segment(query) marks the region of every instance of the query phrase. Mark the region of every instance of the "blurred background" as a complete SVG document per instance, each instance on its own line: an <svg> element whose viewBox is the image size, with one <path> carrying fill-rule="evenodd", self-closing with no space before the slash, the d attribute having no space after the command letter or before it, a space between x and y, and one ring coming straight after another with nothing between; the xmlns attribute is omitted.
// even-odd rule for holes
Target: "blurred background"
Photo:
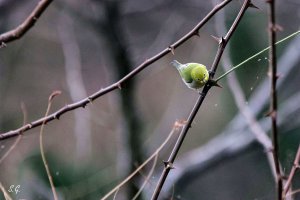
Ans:
<svg viewBox="0 0 300 200"><path fill-rule="evenodd" d="M187 33L216 5L217 1L175 0L83 0L79 1L57 0L51 4L32 29L23 37L0 49L0 133L22 127L25 109L27 123L33 121L45 115L49 95L56 89L63 93L54 99L51 112L87 96L117 81L147 59L164 49ZM198 96L197 92L187 88L170 62L175 59L183 63L198 62L210 68L219 44L210 36L223 36L233 21L244 1L234 0L207 23L199 32L200 37L194 37L175 50L175 55L169 54L148 67L117 90L99 98L87 106L64 114L60 119L47 124L44 131L44 146L51 173L60 199L100 199L152 154L165 140L173 129L176 120L186 120ZM160 199L255 199L259 200L274 199L275 195L274 179L266 151L256 140L238 106L225 78L219 83L224 87L211 89L197 115L179 153L178 157L163 189ZM300 95L299 90L300 36L278 45L278 69L280 76L278 83L278 105L280 158L284 173L289 174L299 143L300 133ZM9 190L12 185L20 185L18 194L8 193L15 199L54 199L40 154L39 139L39 127L25 133L9 155L5 155L17 138L0 141L0 180L5 190ZM266 133L270 134L270 119L263 116L268 112L269 101L268 54L264 53L246 64L235 72L244 96L243 105L248 107ZM267 29L267 7L264 1L253 0L254 4L260 8L248 10L230 41L224 56L233 66L268 46ZM179 133L177 130L160 153L151 178L146 180L151 168L151 162L117 192L114 199L132 199L143 183L148 182L138 199L150 199L163 167L162 161L167 159ZM4 33L20 24L31 12L39 1L0 0L0 32ZM278 40L298 30L300 19L300 3L296 0L276 1L277 21L281 28ZM293 181L293 190L300 188L299 173ZM224 62L221 62L215 78L224 73ZM0 199L5 199L1 193ZM300 199L296 194L294 199Z"/></svg>

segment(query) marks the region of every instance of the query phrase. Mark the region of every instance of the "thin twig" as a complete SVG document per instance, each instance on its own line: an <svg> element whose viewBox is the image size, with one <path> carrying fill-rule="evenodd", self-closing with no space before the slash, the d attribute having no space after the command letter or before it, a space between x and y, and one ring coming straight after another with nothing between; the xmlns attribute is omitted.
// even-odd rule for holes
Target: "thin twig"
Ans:
<svg viewBox="0 0 300 200"><path fill-rule="evenodd" d="M158 197L166 179L171 169L173 169L173 164L179 151L187 133L191 127L191 125L208 92L212 86L209 81L204 87L198 98L198 99L191 112L189 116L186 124L182 130L170 155L168 161L164 162L165 166L165 167L158 182L152 197L151 200L156 200ZM231 27L224 38L222 37L220 38L219 43L218 49L213 63L210 70L210 79L213 79L215 73L219 63L224 50L226 46L232 35L236 29L239 23L250 3L250 0L245 0L240 11L239 12Z"/></svg>
<svg viewBox="0 0 300 200"><path fill-rule="evenodd" d="M3 193L5 200L12 200L12 198L10 196L7 192L5 188L4 187L0 181L0 188Z"/></svg>
<svg viewBox="0 0 300 200"><path fill-rule="evenodd" d="M155 155L154 160L151 168L148 174L139 190L132 199L132 200L136 200L141 193L144 188L148 182L150 180L155 168L156 164L157 164L158 154L156 154L156 157Z"/></svg>
<svg viewBox="0 0 300 200"><path fill-rule="evenodd" d="M44 150L43 139L43 135L45 122L43 122L40 131L40 149L43 162L51 187L53 195L55 200L58 200L57 194L55 188L51 174L48 164L48 163L45 156ZM50 96L48 102L47 111L46 109L45 117L47 116L50 110L52 103L53 98L62 93L59 91L54 91Z"/></svg>
<svg viewBox="0 0 300 200"><path fill-rule="evenodd" d="M0 35L0 42L1 46L6 46L6 43L16 40L22 37L29 29L33 27L36 22L42 14L47 8L53 0L41 0L37 5L33 11L32 10L31 14L23 21L24 22L14 29Z"/></svg>
<svg viewBox="0 0 300 200"><path fill-rule="evenodd" d="M234 71L242 66L246 63L260 55L265 52L269 50L270 48L270 46L269 46L255 54L251 56L235 66L234 66L229 70L227 71L223 74L214 80L217 82L225 77L230 73ZM297 31L280 40L275 43L275 45L277 45L283 42L296 36L300 33L300 30Z"/></svg>
<svg viewBox="0 0 300 200"><path fill-rule="evenodd" d="M22 137L22 132L17 138L14 143L13 143L9 149L0 159L0 164L2 163L4 159L8 156L17 145L20 141ZM23 115L23 125L25 125L27 120L27 111L23 102L21 104L21 108Z"/></svg>
<svg viewBox="0 0 300 200"><path fill-rule="evenodd" d="M271 78L271 94L270 113L272 128L273 156L277 178L276 177L277 198L278 200L282 200L282 192L283 186L281 174L280 170L279 151L278 137L277 120L277 92L276 88L277 76L277 69L276 48L275 44L276 40L276 34L275 11L275 0L266 0L269 4L269 43L270 47L269 52L269 67Z"/></svg>
<svg viewBox="0 0 300 200"><path fill-rule="evenodd" d="M144 167L154 158L158 155L158 154L163 148L167 143L178 128L182 127L184 125L180 122L176 121L172 129L172 130L168 136L165 140L156 150L149 158L145 161L133 172L125 179L119 184L109 192L103 197L102 196L101 200L105 200L106 199L117 191L121 187L125 184L133 177Z"/></svg>
<svg viewBox="0 0 300 200"><path fill-rule="evenodd" d="M177 41L171 45L167 48L155 55L149 59L147 59L141 64L128 74L118 81L108 86L81 100L65 106L61 108L57 111L51 114L46 117L41 118L26 125L14 130L3 133L0 133L0 141L11 137L15 137L17 135L21 132L25 132L33 128L40 126L45 122L46 123L59 118L59 117L67 112L74 110L81 107L85 108L84 107L96 99L116 89L121 89L122 84L123 84L127 81L132 78L144 69L153 63L166 55L171 52L174 52L175 49L184 43L193 36L198 35L198 31L216 12L233 0L224 0L223 2L214 7L214 9L210 11L206 17L202 20L189 32Z"/></svg>
<svg viewBox="0 0 300 200"><path fill-rule="evenodd" d="M299 170L300 154L300 146L299 144L298 150L296 154L294 162L291 170L285 185L284 187L283 194L283 198L284 200L291 186L292 180L294 176L296 171Z"/></svg>

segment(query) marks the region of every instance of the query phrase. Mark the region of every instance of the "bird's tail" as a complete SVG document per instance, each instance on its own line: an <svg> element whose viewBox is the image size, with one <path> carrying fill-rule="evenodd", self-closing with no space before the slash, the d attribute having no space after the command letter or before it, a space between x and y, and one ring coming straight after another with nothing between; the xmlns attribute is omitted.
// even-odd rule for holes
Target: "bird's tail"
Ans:
<svg viewBox="0 0 300 200"><path fill-rule="evenodd" d="M174 60L170 63L175 67L176 67L177 70L179 70L182 64L177 61L178 60Z"/></svg>

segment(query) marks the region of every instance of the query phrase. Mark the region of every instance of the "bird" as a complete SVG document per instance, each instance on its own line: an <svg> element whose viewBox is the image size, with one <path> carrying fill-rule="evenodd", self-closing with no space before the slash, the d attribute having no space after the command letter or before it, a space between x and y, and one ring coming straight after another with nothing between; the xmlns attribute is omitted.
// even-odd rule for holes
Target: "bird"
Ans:
<svg viewBox="0 0 300 200"><path fill-rule="evenodd" d="M209 80L209 73L205 65L197 63L190 63L182 64L177 61L178 60L173 60L171 63L178 71L183 81L187 86L187 87L191 89L198 90L204 86Z"/></svg>

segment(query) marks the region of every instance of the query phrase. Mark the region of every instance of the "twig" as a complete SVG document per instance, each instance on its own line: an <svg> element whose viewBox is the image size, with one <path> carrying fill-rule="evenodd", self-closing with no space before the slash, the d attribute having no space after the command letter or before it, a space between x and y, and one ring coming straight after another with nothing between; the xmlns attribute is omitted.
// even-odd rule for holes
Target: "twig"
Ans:
<svg viewBox="0 0 300 200"><path fill-rule="evenodd" d="M157 164L158 154L156 154L156 157L155 155L154 160L151 168L148 174L139 190L136 194L132 199L132 200L136 200L146 185L147 183L150 179L154 171L156 164Z"/></svg>
<svg viewBox="0 0 300 200"><path fill-rule="evenodd" d="M1 46L5 46L6 44L7 43L20 38L31 28L33 27L36 22L42 14L50 4L53 0L41 0L37 5L33 11L32 10L31 14L23 21L24 22L14 29L0 35L0 42Z"/></svg>
<svg viewBox="0 0 300 200"><path fill-rule="evenodd" d="M149 59L147 59L141 64L128 74L118 81L110 85L105 88L101 89L88 97L81 100L65 106L61 108L57 111L51 114L46 117L41 118L26 125L14 130L0 134L0 141L17 135L21 132L25 132L33 128L40 126L45 122L46 123L59 118L62 115L77 108L84 107L96 99L116 89L121 89L122 84L132 78L148 66L161 58L171 52L174 52L174 48L175 49L184 43L193 36L198 35L198 31L216 12L233 0L224 0L223 2L214 7L214 9L210 11L206 17L202 20L189 32L177 41L171 45L167 48L155 55Z"/></svg>
<svg viewBox="0 0 300 200"><path fill-rule="evenodd" d="M198 99L191 112L188 118L187 123L182 130L170 155L168 161L164 162L165 166L165 167L158 182L152 197L151 200L156 200L158 197L166 179L171 169L173 169L173 164L175 160L181 146L189 129L191 128L191 125L198 111L201 106L203 101L212 85L211 85L209 81L204 87L198 98ZM250 4L250 0L245 0L239 13L238 14L231 27L224 38L222 37L220 38L219 43L218 49L213 63L210 70L210 79L213 79L215 73L219 63L224 50L233 33L236 29L238 25L246 10Z"/></svg>
<svg viewBox="0 0 300 200"><path fill-rule="evenodd" d="M172 130L168 136L165 140L156 150L149 158L145 161L133 172L125 179L119 184L109 192L103 197L102 196L101 200L105 200L106 199L117 191L121 187L125 184L133 177L144 167L154 158L156 157L159 152L160 152L170 139L174 133L178 130L178 128L182 127L182 123L176 121Z"/></svg>
<svg viewBox="0 0 300 200"><path fill-rule="evenodd" d="M12 200L12 199L8 193L7 193L5 188L4 187L0 181L0 188L2 191L4 195L5 200Z"/></svg>
<svg viewBox="0 0 300 200"><path fill-rule="evenodd" d="M283 198L284 200L287 194L289 189L290 189L293 177L294 177L296 171L299 170L300 154L300 146L299 144L298 150L296 154L294 162L291 170L285 185L284 187L283 194Z"/></svg>
<svg viewBox="0 0 300 200"><path fill-rule="evenodd" d="M51 174L47 161L45 155L44 150L43 139L43 135L45 122L43 122L40 131L40 149L43 162L43 163L45 167L46 171L51 187L53 195L55 200L58 200L57 194L55 188ZM50 110L52 103L53 98L62 93L59 91L54 91L50 96L48 102L48 106L45 114L45 118L47 116Z"/></svg>
<svg viewBox="0 0 300 200"><path fill-rule="evenodd" d="M277 197L278 200L282 200L282 192L283 186L281 174L280 170L279 151L278 137L277 120L277 97L276 82L278 77L277 76L277 70L276 49L275 45L276 39L276 34L275 11L275 0L266 0L269 4L269 43L270 47L269 52L269 67L271 78L271 94L270 113L272 128L273 156L277 178L276 177Z"/></svg>
<svg viewBox="0 0 300 200"><path fill-rule="evenodd" d="M14 143L13 143L9 149L0 159L0 164L2 163L4 159L8 156L17 145L20 141L22 137L22 132L17 138ZM21 107L23 115L23 125L25 125L27 120L27 111L23 102L21 103Z"/></svg>
<svg viewBox="0 0 300 200"><path fill-rule="evenodd" d="M269 50L270 48L270 46L262 50L248 58L237 65L233 67L217 78L214 80L217 82L222 79L230 73L234 71L242 66L246 63L260 55L265 52ZM277 45L283 42L296 36L300 33L300 30L297 31L280 40L275 43L275 45Z"/></svg>

